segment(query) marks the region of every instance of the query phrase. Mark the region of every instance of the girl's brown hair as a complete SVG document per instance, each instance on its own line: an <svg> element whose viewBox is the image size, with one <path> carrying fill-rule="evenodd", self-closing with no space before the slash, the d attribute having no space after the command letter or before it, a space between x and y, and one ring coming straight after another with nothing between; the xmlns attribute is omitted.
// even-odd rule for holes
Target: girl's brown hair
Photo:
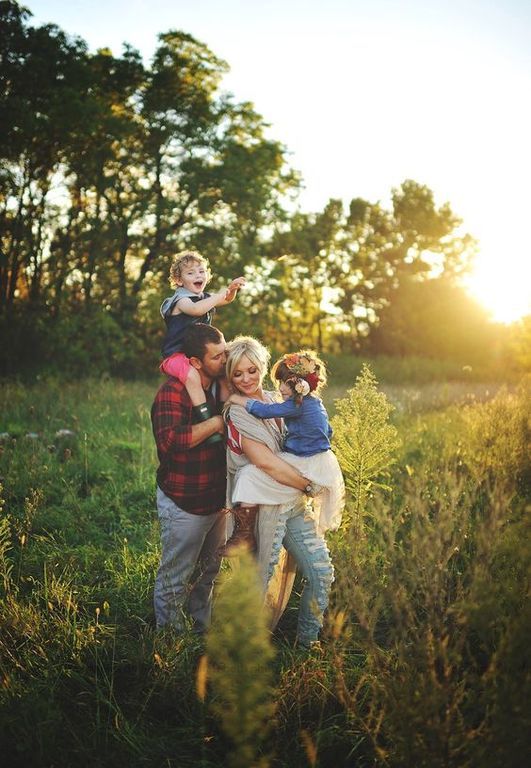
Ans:
<svg viewBox="0 0 531 768"><path fill-rule="evenodd" d="M302 401L302 396L296 389L297 383L303 380L309 385L310 391L319 394L327 382L327 373L325 364L317 355L313 350L302 350L296 353L285 354L274 364L271 370L271 379L280 382L284 382L289 385L298 403Z"/></svg>

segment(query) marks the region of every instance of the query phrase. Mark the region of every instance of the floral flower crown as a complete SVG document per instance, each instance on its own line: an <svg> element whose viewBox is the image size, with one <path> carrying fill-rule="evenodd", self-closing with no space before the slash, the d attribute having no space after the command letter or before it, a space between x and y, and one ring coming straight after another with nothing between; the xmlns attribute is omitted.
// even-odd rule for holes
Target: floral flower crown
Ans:
<svg viewBox="0 0 531 768"><path fill-rule="evenodd" d="M291 383L296 393L302 397L317 389L319 382L318 365L310 356L304 353L294 353L286 356L283 360L286 367L294 376L287 379L287 383Z"/></svg>

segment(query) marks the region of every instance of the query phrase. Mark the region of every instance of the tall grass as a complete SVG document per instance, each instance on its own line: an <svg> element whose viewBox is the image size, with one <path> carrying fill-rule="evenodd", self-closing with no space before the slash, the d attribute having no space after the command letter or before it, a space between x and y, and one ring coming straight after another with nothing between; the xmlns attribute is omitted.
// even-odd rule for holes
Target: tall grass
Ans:
<svg viewBox="0 0 531 768"><path fill-rule="evenodd" d="M398 494L374 498L365 512L363 547L352 547L348 558L340 540L336 594L351 623L344 625L345 636L359 648L365 659L361 674L349 682L341 649L336 651L337 685L342 702L359 728L364 728L377 762L399 765L431 766L524 765L531 717L525 713L525 701L529 694L529 674L522 640L531 627L529 605L529 508L524 500L529 490L529 456L525 449L529 434L529 389L523 386L516 396L503 393L487 405L471 407L452 414L462 422L458 441L452 432L431 430L432 450L419 457L414 468L407 464L403 485ZM519 670L519 686L514 685L513 674Z"/></svg>
<svg viewBox="0 0 531 768"><path fill-rule="evenodd" d="M246 768L251 765L260 768L267 768L269 761L267 754L261 754L261 746L271 726L275 707L271 662L274 655L268 631L268 618L262 609L262 595L256 567L248 554L242 553L237 567L221 587L214 619L207 641L209 676L214 694L211 705L233 745L228 754L228 764L233 768Z"/></svg>
<svg viewBox="0 0 531 768"><path fill-rule="evenodd" d="M0 744L7 766L65 767L73 764L101 766L220 766L245 758L253 726L258 726L250 764L268 760L272 768L303 766L378 766L519 767L526 764L529 732L529 503L531 479L529 453L529 383L500 392L486 403L471 398L462 405L395 411L368 374L339 405L338 450L344 457L351 515L329 541L337 574L321 647L308 654L294 649L289 617L297 608L297 589L280 632L267 639L257 608L252 608L252 576L242 567L216 599L218 621L207 644L192 634L156 633L150 599L159 552L154 493L155 458L148 418L153 388L139 383L93 382L63 386L53 382L26 389L10 383L1 390L0 467ZM205 675L204 654L208 654L213 679ZM237 708L245 704L249 722Z"/></svg>

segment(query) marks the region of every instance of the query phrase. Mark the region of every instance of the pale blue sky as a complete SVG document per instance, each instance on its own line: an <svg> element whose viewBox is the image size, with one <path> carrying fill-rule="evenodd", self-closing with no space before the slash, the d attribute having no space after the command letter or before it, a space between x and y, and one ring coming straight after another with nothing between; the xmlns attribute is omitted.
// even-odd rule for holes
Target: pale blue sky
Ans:
<svg viewBox="0 0 531 768"><path fill-rule="evenodd" d="M271 126L271 133L290 149L292 165L302 172L306 188L299 201L304 210L320 210L330 197L388 200L390 189L410 177L432 188L439 203L448 199L482 247L472 288L501 318L523 312L529 304L531 248L529 239L531 164L531 2L520 0L412 0L401 2L394 0L172 0L27 0L35 25L52 21L68 32L85 38L92 51L107 45L118 55L124 40L134 45L148 62L156 45L157 33L180 28L201 40L230 65L231 72L223 84L239 100L251 100Z"/></svg>

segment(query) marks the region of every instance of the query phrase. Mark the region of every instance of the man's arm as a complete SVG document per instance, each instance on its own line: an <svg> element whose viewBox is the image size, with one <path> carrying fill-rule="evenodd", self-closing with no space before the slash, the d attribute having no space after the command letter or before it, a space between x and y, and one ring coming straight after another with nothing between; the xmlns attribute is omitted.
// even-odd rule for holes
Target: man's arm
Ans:
<svg viewBox="0 0 531 768"><path fill-rule="evenodd" d="M221 415L216 415L206 420L191 426L191 439L188 447L192 448L203 442L212 435L216 433L224 434L224 423Z"/></svg>
<svg viewBox="0 0 531 768"><path fill-rule="evenodd" d="M217 415L203 422L192 425L188 423L188 409L184 406L173 390L169 387L160 391L153 405L151 413L154 436L160 461L167 460L174 451L185 451L196 446L216 432L223 434L224 427L222 417Z"/></svg>
<svg viewBox="0 0 531 768"><path fill-rule="evenodd" d="M247 458L257 467L261 469L278 482L304 492L310 481L302 475L292 466L275 454L264 444L246 437L241 437L242 449Z"/></svg>

